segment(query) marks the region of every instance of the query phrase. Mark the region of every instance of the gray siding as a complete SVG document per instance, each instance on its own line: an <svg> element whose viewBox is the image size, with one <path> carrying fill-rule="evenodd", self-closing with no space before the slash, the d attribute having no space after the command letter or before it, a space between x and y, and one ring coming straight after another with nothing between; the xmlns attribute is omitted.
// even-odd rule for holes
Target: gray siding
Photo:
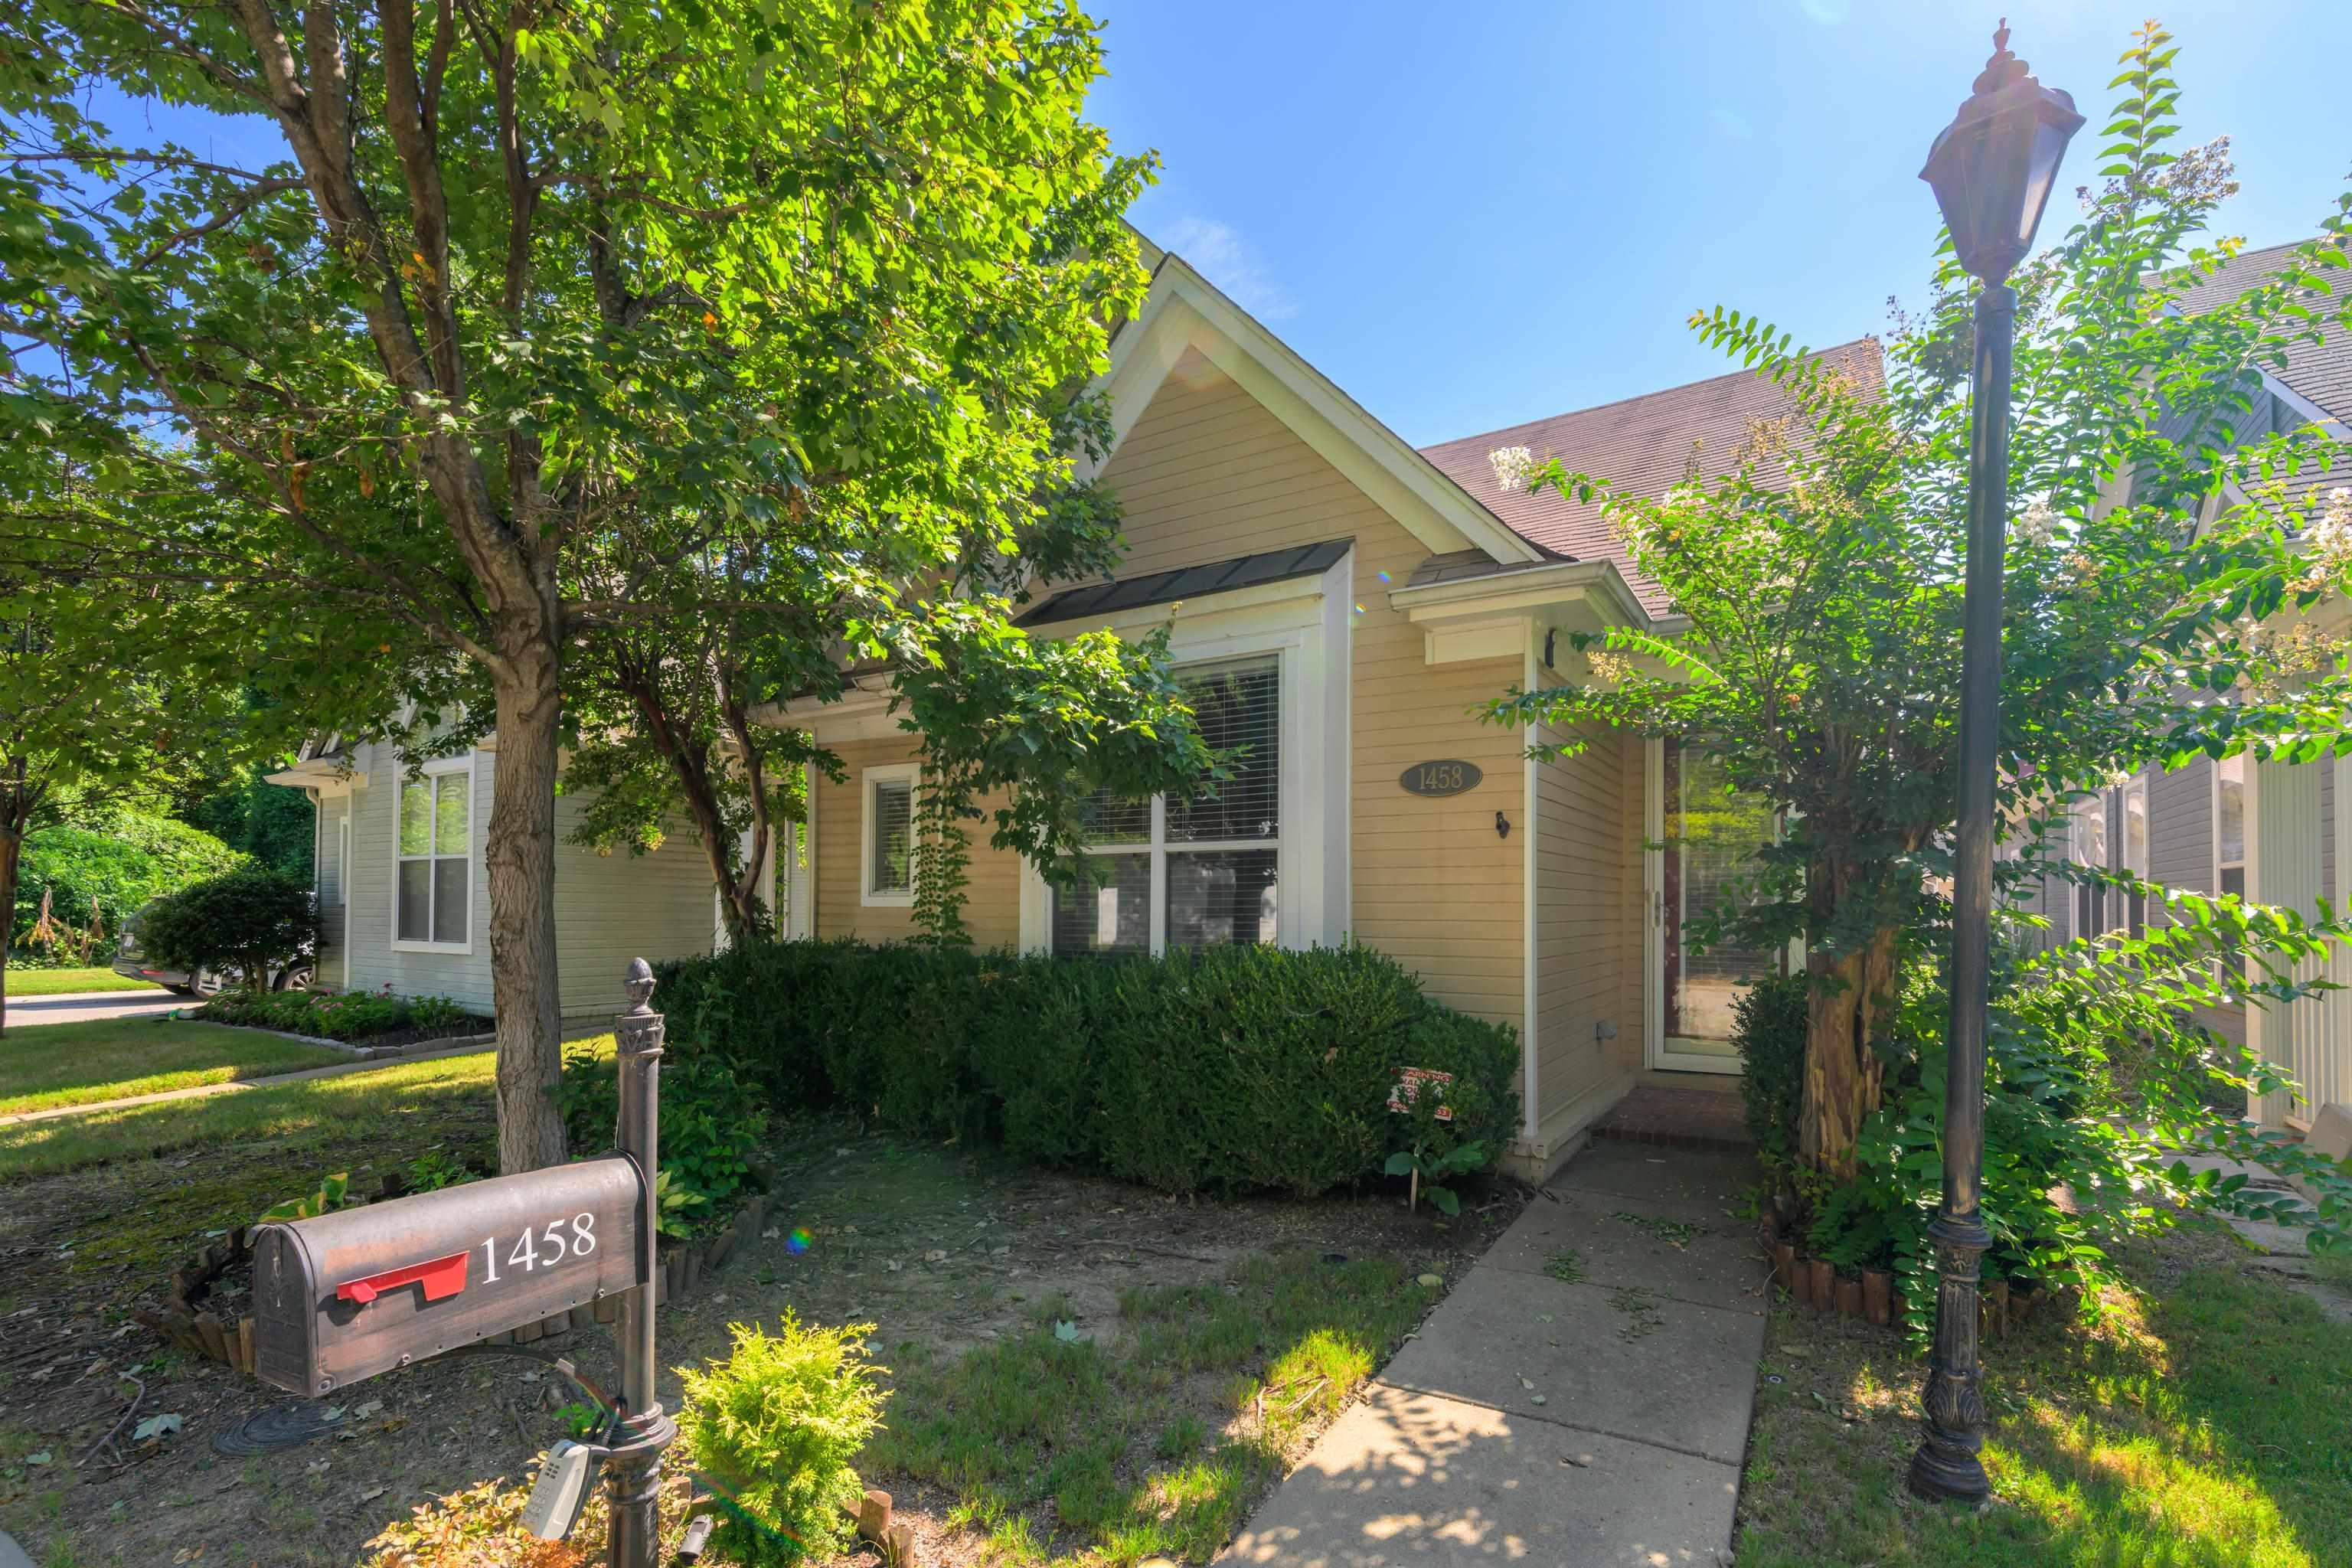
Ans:
<svg viewBox="0 0 2352 1568"><path fill-rule="evenodd" d="M339 853L341 829L352 802L349 796L331 796L317 803L314 854L320 922L320 940L315 970L317 985L330 990L345 988L345 942L344 923L349 894Z"/></svg>
<svg viewBox="0 0 2352 1568"><path fill-rule="evenodd" d="M620 978L630 956L656 960L709 951L716 925L713 887L700 847L683 827L646 857L605 856L560 841L578 822L583 806L580 797L559 795L556 803L557 859L556 917L562 1005L567 1018L613 1012L624 1005ZM397 951L392 942L394 878L394 825L401 762L387 744L363 747L357 765L369 775L368 787L354 792L349 985L408 996L446 995L486 1015L492 1007L488 879L481 849L492 809L494 755L478 753L470 801L474 845L470 866L469 951L462 953Z"/></svg>
<svg viewBox="0 0 2352 1568"><path fill-rule="evenodd" d="M2210 894L2216 892L2213 837L2214 763L2203 755L2171 772L2151 770L2149 784L2150 879L2171 889Z"/></svg>

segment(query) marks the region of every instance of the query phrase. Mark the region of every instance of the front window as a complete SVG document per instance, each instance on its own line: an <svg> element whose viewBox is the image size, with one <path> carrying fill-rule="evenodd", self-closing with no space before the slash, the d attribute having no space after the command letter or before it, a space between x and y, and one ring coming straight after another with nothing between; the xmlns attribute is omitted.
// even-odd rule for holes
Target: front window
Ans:
<svg viewBox="0 0 2352 1568"><path fill-rule="evenodd" d="M2246 826L2244 803L2246 757L2242 753L2221 759L2216 764L2216 821L2218 891L2242 899L2246 890Z"/></svg>
<svg viewBox="0 0 2352 1568"><path fill-rule="evenodd" d="M864 837L862 844L862 903L870 906L911 905L914 887L914 805L919 766L912 763L866 769L864 778Z"/></svg>
<svg viewBox="0 0 2352 1568"><path fill-rule="evenodd" d="M2109 868L2107 840L2108 797L2105 793L2090 795L2073 803L2073 840L2070 858L2078 866L2103 871ZM2075 887L2076 938L2095 937L2106 930L2105 888L2087 882Z"/></svg>
<svg viewBox="0 0 2352 1568"><path fill-rule="evenodd" d="M461 948L468 943L471 878L470 762L462 762L453 767L401 782L398 795L395 936L400 942Z"/></svg>
<svg viewBox="0 0 2352 1568"><path fill-rule="evenodd" d="M1234 756L1232 775L1199 799L1095 800L1088 848L1096 872L1094 882L1054 891L1051 943L1055 952L1097 954L1150 953L1232 943L1272 943L1277 938L1282 820L1282 767L1279 660L1271 658L1198 668L1179 673L1206 744Z"/></svg>

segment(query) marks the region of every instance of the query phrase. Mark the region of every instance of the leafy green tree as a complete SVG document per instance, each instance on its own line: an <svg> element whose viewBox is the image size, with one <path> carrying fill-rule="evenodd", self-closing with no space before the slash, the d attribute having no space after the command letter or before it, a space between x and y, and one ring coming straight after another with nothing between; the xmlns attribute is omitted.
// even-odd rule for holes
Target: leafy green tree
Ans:
<svg viewBox="0 0 2352 1568"><path fill-rule="evenodd" d="M495 802L486 838L503 1168L519 1171L562 1159L553 877L559 749L600 739L618 705L593 697L602 639L619 634L692 649L733 616L800 645L806 665L927 661L936 581L968 553L1016 553L1067 466L1047 392L1082 384L1103 361L1106 321L1131 310L1145 282L1118 216L1148 173L1081 118L1101 58L1095 24L1064 0L943 0L916 7L849 0L697 0L682 8L615 1L502 11L380 0L315 4L13 0L0 71L0 340L17 371L0 416L82 456L103 484L142 503L71 537L120 578L202 581L245 626L276 711L423 749L495 731ZM91 87L237 121L242 135L285 150L242 165L89 110Z"/></svg>
<svg viewBox="0 0 2352 1568"><path fill-rule="evenodd" d="M212 785L183 808L184 820L274 869L299 879L310 879L314 870L316 812L301 790L268 783L265 775L282 762L274 758L265 762L240 761L225 774L205 782Z"/></svg>
<svg viewBox="0 0 2352 1568"><path fill-rule="evenodd" d="M1972 299L1946 244L1931 305L1889 341L1880 376L1812 357L1759 319L1720 310L1692 318L1700 336L1785 389L1789 411L1658 496L1548 464L1532 482L1603 504L1640 570L1663 586L1688 629L1580 637L1587 669L1577 682L1497 700L1493 719L1675 735L1715 759L1727 780L1785 813L1786 826L1696 935L1768 949L1801 937L1811 982L1799 1146L1804 1163L1841 1181L1855 1174L1857 1140L1880 1104L1900 973L1938 941L1954 812ZM2218 307L2185 314L2176 302L2235 249L2236 241L2196 242L2232 185L2221 146L2176 153L2172 40L2151 23L2126 55L2095 188L2062 239L2021 268L2011 490L2022 505L2008 542L2000 758L2016 879L2052 871L2040 848L2048 817L2074 793L2146 764L2242 751L2301 761L2352 744L2343 652L2273 626L2346 585L2345 529L2315 551L2309 507L2288 500L2280 478L2326 468L2346 447L2316 426L2265 434L2248 417L2256 371L2315 321L2311 294L2345 275L2344 205L2280 275ZM2229 486L2248 499L2214 515Z"/></svg>
<svg viewBox="0 0 2352 1568"><path fill-rule="evenodd" d="M0 565L0 910L15 911L26 837L43 826L103 825L123 804L156 801L189 765L191 743L202 742L220 710L222 692L185 661L187 595L153 587L92 580L68 560L37 552ZM0 447L0 508L20 516L76 503L61 461L37 447ZM75 922L82 910L58 910L60 919ZM5 997L0 995L0 1031L5 1028Z"/></svg>

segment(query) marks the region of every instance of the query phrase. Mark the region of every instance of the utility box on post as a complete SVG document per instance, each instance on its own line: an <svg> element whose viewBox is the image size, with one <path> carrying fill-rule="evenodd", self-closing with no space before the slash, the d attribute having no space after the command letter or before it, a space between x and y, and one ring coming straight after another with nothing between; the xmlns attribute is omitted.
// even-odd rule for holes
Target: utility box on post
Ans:
<svg viewBox="0 0 2352 1568"><path fill-rule="evenodd" d="M646 1284L646 1179L632 1155L618 1152L571 1164L484 1181L257 1229L254 1245L255 1371L264 1382L299 1394L317 1397L371 1376Z"/></svg>

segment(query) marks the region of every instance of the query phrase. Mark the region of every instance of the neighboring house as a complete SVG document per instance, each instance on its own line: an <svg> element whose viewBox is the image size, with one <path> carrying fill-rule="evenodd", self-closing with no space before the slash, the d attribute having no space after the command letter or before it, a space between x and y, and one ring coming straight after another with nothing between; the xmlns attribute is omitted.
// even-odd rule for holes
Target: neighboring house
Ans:
<svg viewBox="0 0 2352 1568"><path fill-rule="evenodd" d="M427 761L414 780L390 743L314 742L268 782L304 789L317 806L315 864L322 933L315 976L321 988L450 997L484 1015L492 1009L488 898L483 848L493 803L494 736L473 749ZM621 978L632 956L660 959L710 951L716 930L716 891L701 848L683 828L649 854L603 854L562 841L581 819L583 800L561 794L556 800L556 924L562 1016L590 1019L625 1006Z"/></svg>
<svg viewBox="0 0 2352 1568"><path fill-rule="evenodd" d="M1250 746L1247 763L1213 803L1106 812L1097 849L1110 869L1101 888L1055 894L1033 868L974 838L964 917L978 943L1066 953L1150 952L1223 942L1375 945L1416 972L1437 1000L1517 1027L1524 1049L1524 1122L1511 1153L1519 1171L1547 1173L1646 1071L1734 1075L1727 1008L1740 980L1777 968L1781 955L1684 952L1684 924L1769 825L1672 744L1607 732L1579 756L1538 763L1524 753L1551 734L1482 723L1471 710L1515 685L1552 684L1581 672L1566 634L1620 625L1673 626L1655 585L1639 580L1596 510L1503 486L1488 454L1509 445L1663 492L1696 456L1711 468L1728 463L1752 423L1786 406L1776 387L1747 373L1415 451L1177 258L1146 247L1154 279L1144 306L1116 335L1107 378L1116 444L1099 470L1122 500L1129 552L1118 579L1044 594L1024 618L1041 636L1173 625L1173 653L1212 743ZM842 784L812 769L808 852L783 890L792 931L884 941L911 933L916 747L878 691L850 689L841 701L792 703L774 721L809 729L847 765ZM1859 375L1878 375L1874 342L1830 351ZM1685 809L1701 807L1706 833L1685 833Z"/></svg>
<svg viewBox="0 0 2352 1568"><path fill-rule="evenodd" d="M2289 765L2240 755L2217 762L2200 757L2172 772L2150 768L2072 806L2065 854L2079 865L2135 872L2163 886L2205 893L2228 893L2315 916L2322 900L2341 910L2352 823L2336 804L2352 796L2352 757ZM2268 1096L2250 1109L2265 1124L2307 1131L2318 1106L2352 1100L2352 988L2278 1010L2232 1006L2198 1009L2196 1018L2232 1042L2249 1045L2295 1078L2303 1092ZM2313 424L2341 439L2352 435L2352 334L2322 310L2318 341L2291 344L2283 365L2260 370L2251 428L2256 436ZM2031 907L2049 919L2053 941L2141 925L2148 914L2119 892L2052 881ZM2183 297L2182 309L2193 311L2240 295L2276 271L2294 247L2282 246L2242 253ZM2284 496L2293 505L2314 505L2336 487L2352 487L2352 458L2323 470L2308 470L2283 480ZM2352 957L2338 949L2329 960L2307 963L2300 973L2352 987ZM2317 630L2339 637L2347 632L2347 606L2339 597L2319 609ZM2245 502L2245 494L2231 486L2213 504L2213 511Z"/></svg>

